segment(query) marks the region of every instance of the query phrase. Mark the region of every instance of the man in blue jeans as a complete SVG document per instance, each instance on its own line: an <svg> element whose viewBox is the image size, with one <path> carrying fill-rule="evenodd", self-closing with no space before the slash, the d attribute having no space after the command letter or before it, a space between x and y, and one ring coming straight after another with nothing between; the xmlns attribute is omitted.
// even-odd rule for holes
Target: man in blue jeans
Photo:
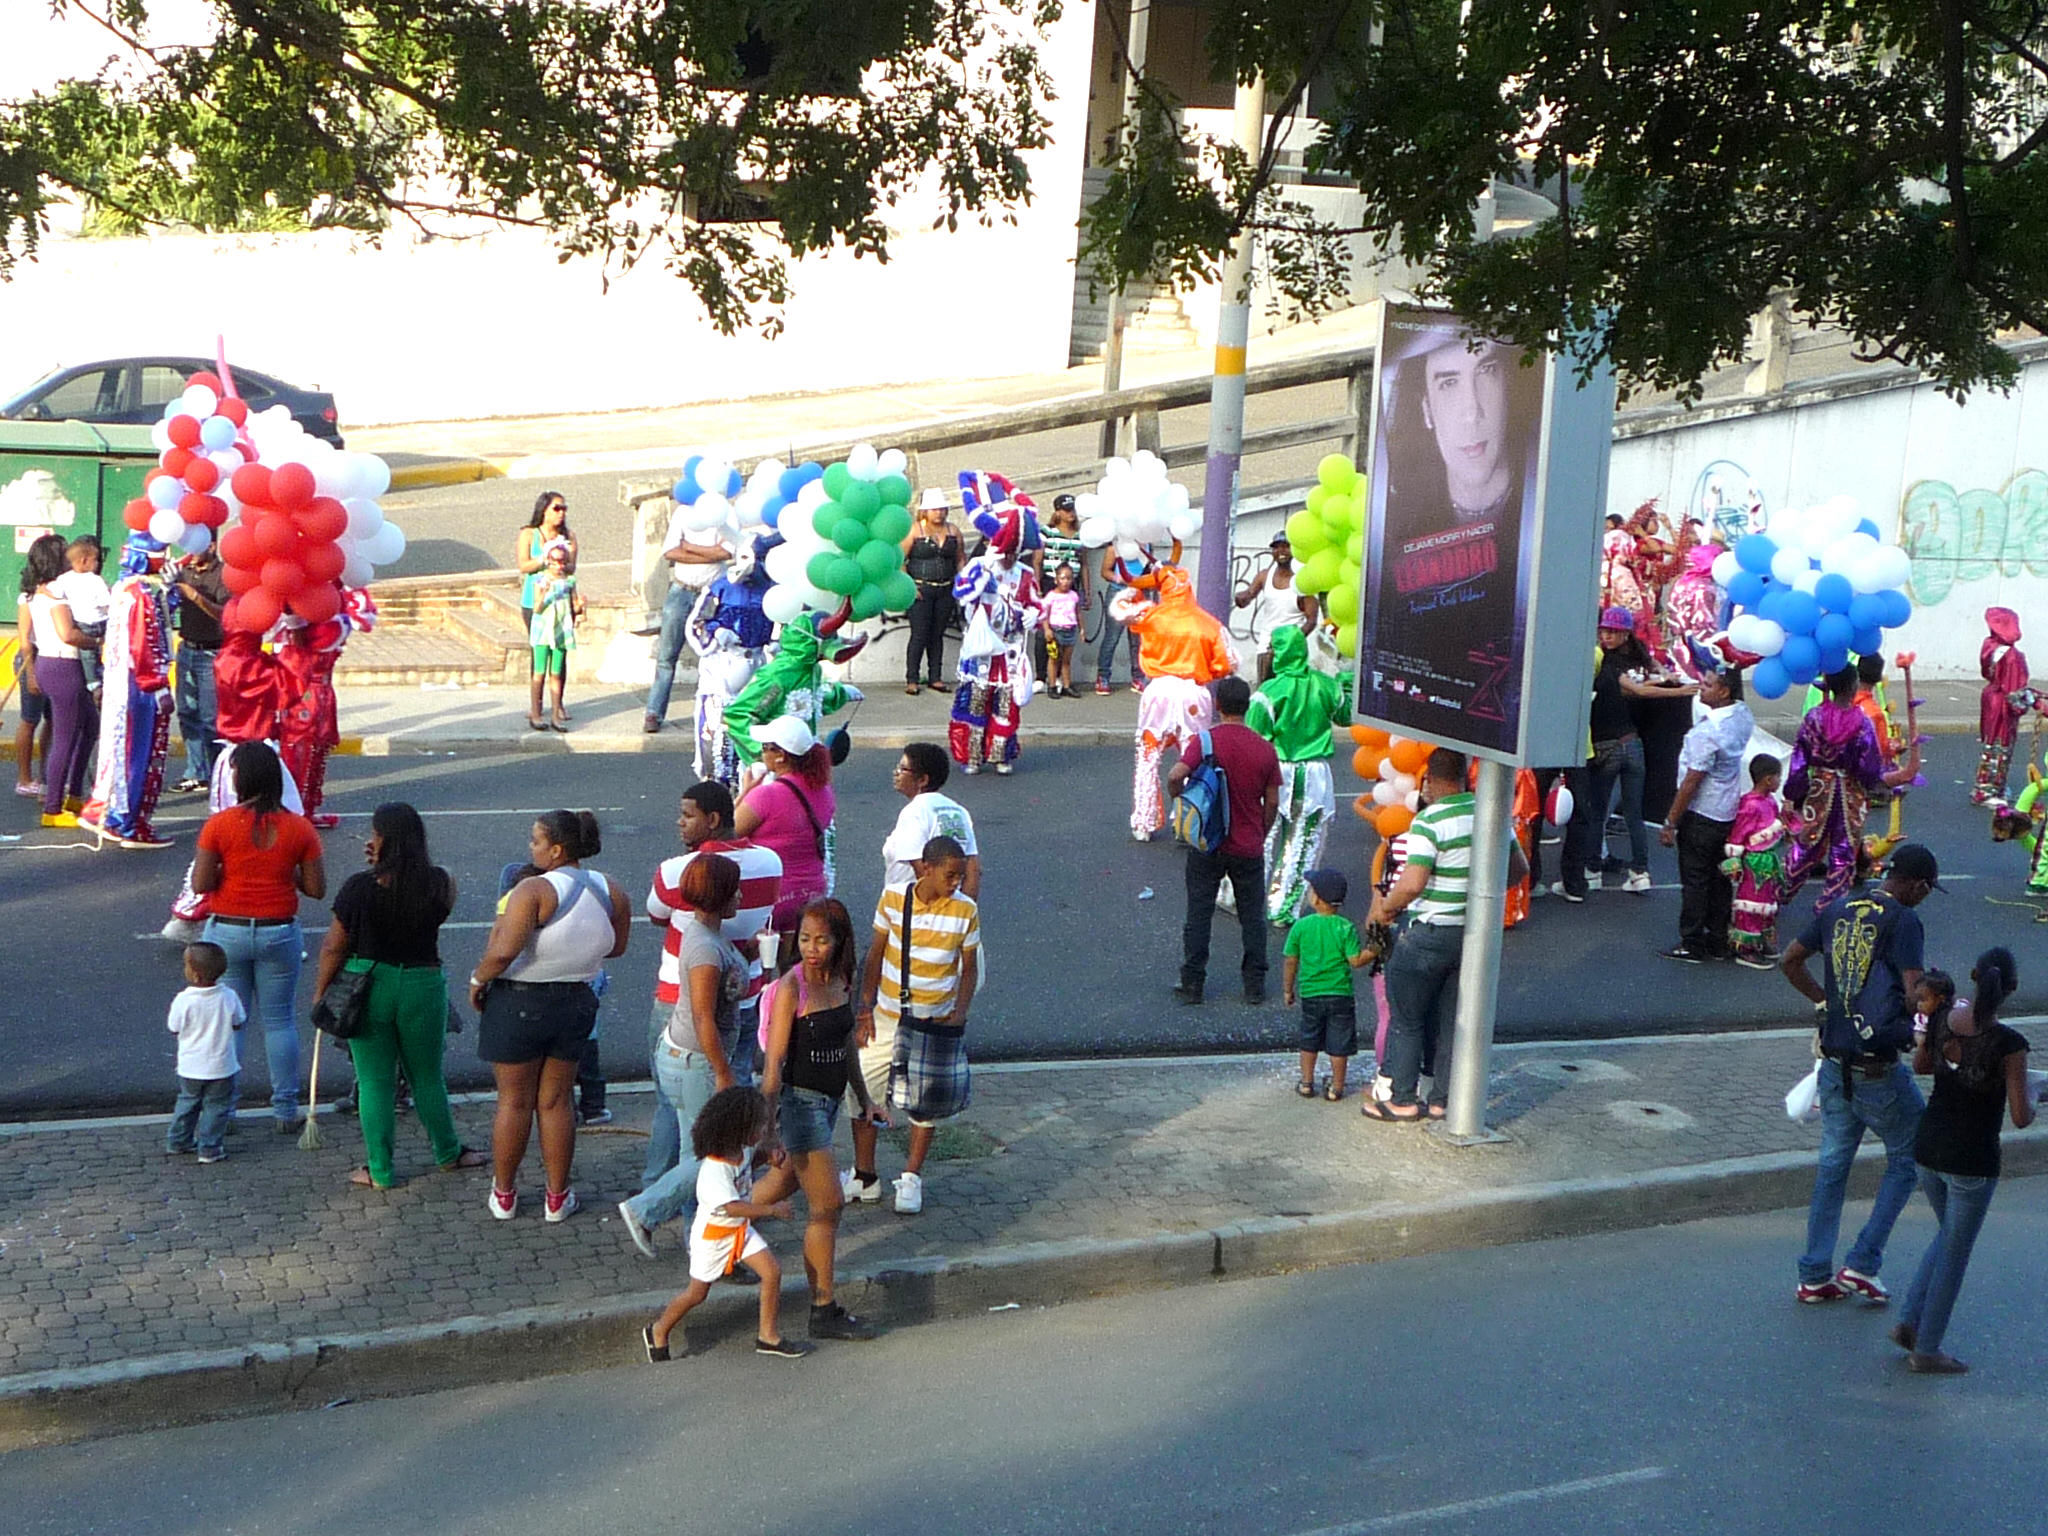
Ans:
<svg viewBox="0 0 2048 1536"><path fill-rule="evenodd" d="M1913 1149L1924 1102L1902 1054L1912 1047L1912 996L1923 966L1924 932L1914 908L1939 886L1934 854L1920 844L1906 844L1895 850L1887 878L1879 891L1852 890L1825 907L1786 949L1781 966L1789 982L1820 1011L1818 1084L1824 1132L1795 1299L1816 1305L1856 1294L1877 1305L1890 1299L1878 1276L1887 1239L1918 1181ZM1871 1214L1839 1270L1834 1269L1834 1253L1849 1176L1865 1129L1881 1137L1888 1160ZM1816 983L1806 962L1816 952L1824 959L1824 983Z"/></svg>
<svg viewBox="0 0 2048 1536"><path fill-rule="evenodd" d="M710 584L732 556L732 549L704 534L700 543L688 524L692 509L677 505L667 528L663 557L669 564L670 586L663 603L655 656L655 672L645 708L643 732L654 735L662 729L671 697L678 660L686 642L688 618L704 588Z"/></svg>
<svg viewBox="0 0 2048 1536"><path fill-rule="evenodd" d="M1268 967L1265 897L1264 841L1277 816L1281 777L1277 753L1271 744L1244 724L1252 693L1245 679L1232 674L1213 685L1219 722L1210 732L1194 734L1167 776L1167 791L1177 797L1203 759L1203 734L1207 735L1225 777L1229 808L1229 829L1219 849L1208 854L1190 845L1185 854L1186 910L1181 978L1172 995L1183 1004L1201 1003L1213 922L1222 881L1229 879L1236 900L1242 941L1241 973L1244 1003L1255 1006L1265 1002Z"/></svg>

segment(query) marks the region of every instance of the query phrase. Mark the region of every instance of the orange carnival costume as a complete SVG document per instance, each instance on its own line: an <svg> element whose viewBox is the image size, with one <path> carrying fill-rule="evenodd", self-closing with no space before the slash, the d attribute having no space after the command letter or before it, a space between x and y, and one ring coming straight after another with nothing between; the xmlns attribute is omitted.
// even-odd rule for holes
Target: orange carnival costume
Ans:
<svg viewBox="0 0 2048 1536"><path fill-rule="evenodd" d="M1136 578L1112 600L1110 613L1139 638L1139 667L1148 680L1139 703L1131 828L1134 840L1145 841L1165 823L1165 809L1158 767L1163 754L1182 750L1186 742L1214 723L1215 711L1209 684L1236 671L1236 661L1221 623L1197 605L1188 574L1170 562ZM1157 601L1149 600L1147 593L1157 590Z"/></svg>

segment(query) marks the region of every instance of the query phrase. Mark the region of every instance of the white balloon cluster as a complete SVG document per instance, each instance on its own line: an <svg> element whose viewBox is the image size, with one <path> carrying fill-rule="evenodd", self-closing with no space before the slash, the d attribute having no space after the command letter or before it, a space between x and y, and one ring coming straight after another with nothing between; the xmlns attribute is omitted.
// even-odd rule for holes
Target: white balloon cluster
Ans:
<svg viewBox="0 0 2048 1536"><path fill-rule="evenodd" d="M1110 458L1095 491L1077 497L1081 541L1092 548L1113 544L1121 559L1137 559L1141 544L1187 539L1196 528L1187 489L1169 480L1165 462L1149 450L1140 450L1129 459Z"/></svg>
<svg viewBox="0 0 2048 1536"><path fill-rule="evenodd" d="M1420 811L1419 780L1416 774L1399 771L1391 754L1382 758L1378 767L1376 780L1371 787L1370 794L1374 804L1381 807L1404 807L1411 812ZM1398 743L1405 738L1390 737L1390 743Z"/></svg>
<svg viewBox="0 0 2048 1536"><path fill-rule="evenodd" d="M309 434L281 403L250 416L246 430L260 463L273 470L289 463L303 464L313 475L317 495L337 499L348 514L348 530L335 539L345 558L341 579L349 587L366 588L374 578L376 567L392 565L402 557L407 543L401 527L385 518L379 499L390 489L390 467L377 455L336 449L331 443Z"/></svg>

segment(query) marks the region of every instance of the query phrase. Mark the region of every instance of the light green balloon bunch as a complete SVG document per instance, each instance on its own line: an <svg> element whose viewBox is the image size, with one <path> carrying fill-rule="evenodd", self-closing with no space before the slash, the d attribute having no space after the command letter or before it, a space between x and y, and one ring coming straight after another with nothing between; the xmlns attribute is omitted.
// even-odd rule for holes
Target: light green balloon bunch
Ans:
<svg viewBox="0 0 2048 1536"><path fill-rule="evenodd" d="M1347 455L1331 454L1319 461L1317 484L1308 491L1305 508L1290 517L1285 528L1297 562L1295 584L1300 591L1322 596L1328 615L1336 626L1336 645L1344 657L1355 657L1361 612L1361 573L1366 515L1367 478Z"/></svg>

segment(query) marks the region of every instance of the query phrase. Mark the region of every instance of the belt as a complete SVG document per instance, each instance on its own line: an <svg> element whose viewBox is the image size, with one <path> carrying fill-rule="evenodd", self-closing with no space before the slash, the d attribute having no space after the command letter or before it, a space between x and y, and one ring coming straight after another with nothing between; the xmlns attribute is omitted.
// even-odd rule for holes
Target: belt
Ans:
<svg viewBox="0 0 2048 1536"><path fill-rule="evenodd" d="M296 916L288 917L262 917L258 918L209 914L210 920L218 923L253 928L288 925L297 921Z"/></svg>
<svg viewBox="0 0 2048 1536"><path fill-rule="evenodd" d="M1443 928L1462 928L1466 925L1462 918L1457 919L1422 916L1413 916L1408 919L1411 926L1425 926Z"/></svg>
<svg viewBox="0 0 2048 1536"><path fill-rule="evenodd" d="M500 977L491 983L492 988L503 987L518 990L537 990L560 987L582 987L589 989L591 984L589 980L556 980L536 982L517 980Z"/></svg>

